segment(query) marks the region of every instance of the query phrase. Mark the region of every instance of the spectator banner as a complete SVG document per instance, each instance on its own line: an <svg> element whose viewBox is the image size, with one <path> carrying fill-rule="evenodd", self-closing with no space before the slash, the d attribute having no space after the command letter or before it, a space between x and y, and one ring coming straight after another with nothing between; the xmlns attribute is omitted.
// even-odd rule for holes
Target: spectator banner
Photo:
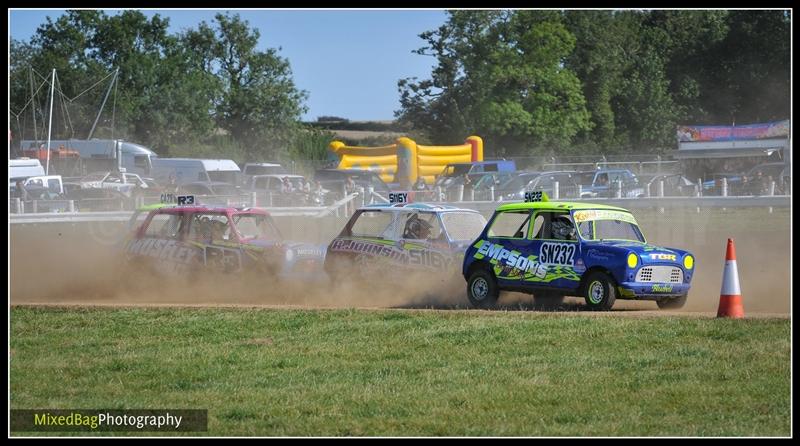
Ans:
<svg viewBox="0 0 800 446"><path fill-rule="evenodd" d="M678 142L715 141L747 140L785 137L789 137L790 121L788 120L767 123L743 125L739 126L679 126L677 130Z"/></svg>

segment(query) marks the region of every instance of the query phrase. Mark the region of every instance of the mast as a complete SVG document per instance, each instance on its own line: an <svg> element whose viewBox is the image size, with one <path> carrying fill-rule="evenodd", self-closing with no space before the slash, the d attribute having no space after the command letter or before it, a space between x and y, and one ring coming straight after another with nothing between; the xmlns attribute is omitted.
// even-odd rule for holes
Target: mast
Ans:
<svg viewBox="0 0 800 446"><path fill-rule="evenodd" d="M51 136L52 124L52 112L53 108L54 88L56 71L54 67L52 74L51 91L50 107L49 118L48 132L47 147L47 157L45 173L49 175L50 149Z"/></svg>

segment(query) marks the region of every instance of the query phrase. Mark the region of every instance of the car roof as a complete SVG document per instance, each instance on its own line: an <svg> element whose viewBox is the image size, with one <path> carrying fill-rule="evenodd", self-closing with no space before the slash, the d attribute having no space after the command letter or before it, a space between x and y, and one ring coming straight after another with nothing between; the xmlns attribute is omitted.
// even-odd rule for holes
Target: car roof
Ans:
<svg viewBox="0 0 800 446"><path fill-rule="evenodd" d="M182 186L184 187L192 185L214 186L218 186L222 185L235 187L236 186L232 184L227 182L215 181L196 181L194 182L186 183Z"/></svg>
<svg viewBox="0 0 800 446"><path fill-rule="evenodd" d="M253 179L262 178L281 178L281 179L285 177L292 178L305 178L301 175L291 174L263 174L259 175L255 175L252 177Z"/></svg>
<svg viewBox="0 0 800 446"><path fill-rule="evenodd" d="M502 205L497 208L497 211L516 210L539 209L570 210L600 209L605 210L613 210L625 212L630 212L626 209L613 206L599 204L589 203L550 201L541 201L539 202L524 202L510 203Z"/></svg>
<svg viewBox="0 0 800 446"><path fill-rule="evenodd" d="M416 211L441 212L462 212L479 213L478 211L470 209L460 208L454 206L428 203L400 203L394 204L380 203L362 207L358 210L379 210L393 212L412 212Z"/></svg>
<svg viewBox="0 0 800 446"><path fill-rule="evenodd" d="M223 214L229 212L235 214L249 214L270 215L267 211L261 208L224 206L202 205L194 205L182 206L174 205L176 206L162 207L154 210L161 214L199 213L218 213Z"/></svg>

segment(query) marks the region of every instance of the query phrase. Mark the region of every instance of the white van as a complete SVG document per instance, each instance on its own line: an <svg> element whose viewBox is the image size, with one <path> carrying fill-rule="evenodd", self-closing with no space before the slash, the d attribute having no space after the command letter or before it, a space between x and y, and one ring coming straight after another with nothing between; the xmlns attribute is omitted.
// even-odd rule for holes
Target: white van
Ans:
<svg viewBox="0 0 800 446"><path fill-rule="evenodd" d="M241 172L238 166L234 161L227 159L203 159L181 158L159 158L152 158L152 166L151 175L160 185L169 185L171 176L175 178L177 186L198 181L208 182L212 181L219 182L225 182L233 185L237 184Z"/></svg>
<svg viewBox="0 0 800 446"><path fill-rule="evenodd" d="M10 182L14 182L18 179L23 179L35 176L45 176L45 170L38 159L20 158L22 159L13 159L9 160L9 176Z"/></svg>

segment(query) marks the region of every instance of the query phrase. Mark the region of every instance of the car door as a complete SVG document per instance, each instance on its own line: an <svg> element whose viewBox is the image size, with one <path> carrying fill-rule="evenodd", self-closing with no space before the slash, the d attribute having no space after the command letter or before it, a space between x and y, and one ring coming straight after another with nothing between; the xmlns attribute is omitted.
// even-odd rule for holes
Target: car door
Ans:
<svg viewBox="0 0 800 446"><path fill-rule="evenodd" d="M526 252L530 252L534 256L538 266L538 274L527 274L524 279L526 286L534 285L549 288L568 290L574 289L580 281L580 277L576 272L575 267L581 265L580 246L574 221L568 212L553 210L537 210L532 217L531 235ZM564 235L563 228L571 228L572 232L570 235ZM570 222L567 226L565 222Z"/></svg>
<svg viewBox="0 0 800 446"><path fill-rule="evenodd" d="M203 252L201 248L187 241L185 236L188 219L188 215L184 213L157 213L150 215L137 233L128 243L125 250L127 258L150 265L154 271L165 274L178 274L185 273L203 264Z"/></svg>
<svg viewBox="0 0 800 446"><path fill-rule="evenodd" d="M521 286L526 276L536 273L534 254L532 245L530 227L532 211L528 209L521 210L509 210L496 213L486 232L486 240L481 243L475 257L481 259L486 259L493 267L494 273L501 287L512 288Z"/></svg>
<svg viewBox="0 0 800 446"><path fill-rule="evenodd" d="M398 214L397 226L400 230L398 246L408 255L408 265L410 269L425 271L449 270L453 266L454 258L450 252L447 237L438 214L431 212L409 212Z"/></svg>

